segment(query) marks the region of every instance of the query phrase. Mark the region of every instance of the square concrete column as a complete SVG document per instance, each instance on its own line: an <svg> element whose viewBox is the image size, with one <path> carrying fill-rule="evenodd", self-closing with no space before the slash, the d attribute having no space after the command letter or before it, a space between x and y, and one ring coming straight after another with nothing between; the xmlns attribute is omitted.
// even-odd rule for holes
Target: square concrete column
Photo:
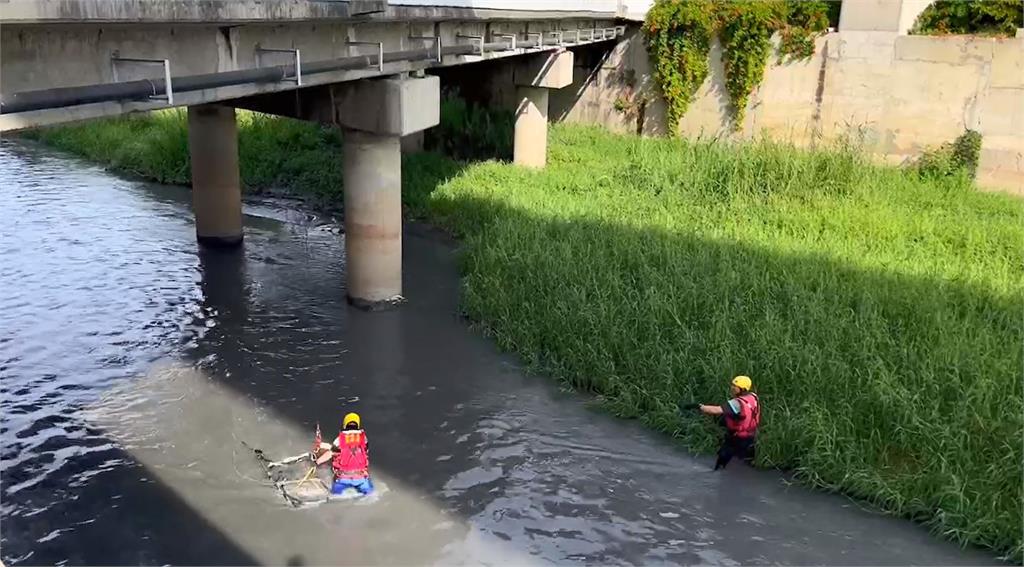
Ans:
<svg viewBox="0 0 1024 567"><path fill-rule="evenodd" d="M516 86L516 95L518 102L515 116L514 135L514 164L542 169L546 164L548 113L549 94L548 89L544 88L524 86Z"/></svg>
<svg viewBox="0 0 1024 567"><path fill-rule="evenodd" d="M370 310L390 307L403 302L402 274L401 137L435 126L439 122L440 102L439 78L435 77L410 79L377 79L357 81L336 86L334 96L337 121L344 129L343 148L343 166L347 295L351 305Z"/></svg>
<svg viewBox="0 0 1024 567"><path fill-rule="evenodd" d="M375 134L346 128L343 139L343 168L346 266L349 300L358 306L371 308L399 301L402 293L401 145L399 136Z"/></svg>
<svg viewBox="0 0 1024 567"><path fill-rule="evenodd" d="M573 67L574 61L572 52L565 50L531 57L518 64L514 70L514 81L516 85L517 105L514 138L514 164L542 169L546 163L549 89L565 87L572 83Z"/></svg>
<svg viewBox="0 0 1024 567"><path fill-rule="evenodd" d="M235 112L233 108L217 105L203 105L188 107L188 134L191 165L193 207L195 219L197 239L200 244L211 246L238 246L243 240L241 197Z"/></svg>
<svg viewBox="0 0 1024 567"><path fill-rule="evenodd" d="M840 15L839 32L888 32L906 36L918 17L934 0L857 0L855 1L843 2Z"/></svg>

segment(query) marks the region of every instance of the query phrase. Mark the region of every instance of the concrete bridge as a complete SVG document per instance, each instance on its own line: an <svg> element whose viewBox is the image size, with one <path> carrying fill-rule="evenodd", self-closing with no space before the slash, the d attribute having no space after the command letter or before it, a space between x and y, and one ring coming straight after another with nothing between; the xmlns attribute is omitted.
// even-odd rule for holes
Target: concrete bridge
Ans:
<svg viewBox="0 0 1024 567"><path fill-rule="evenodd" d="M243 241L235 108L245 108L336 125L344 129L344 177L348 294L353 304L369 308L394 304L401 300L401 140L439 123L439 79L425 70L515 57L514 82L518 102L514 146L515 163L542 168L546 157L548 91L572 83L574 48L620 40L629 10L620 0L81 0L9 0L0 4L0 131L187 105L197 238L204 245L234 246Z"/></svg>

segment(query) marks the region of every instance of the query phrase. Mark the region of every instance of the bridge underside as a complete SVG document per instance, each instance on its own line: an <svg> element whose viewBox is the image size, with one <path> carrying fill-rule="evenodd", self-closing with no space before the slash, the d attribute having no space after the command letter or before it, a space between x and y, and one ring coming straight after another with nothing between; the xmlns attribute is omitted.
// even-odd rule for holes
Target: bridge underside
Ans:
<svg viewBox="0 0 1024 567"><path fill-rule="evenodd" d="M3 31L0 35L0 131L177 106L187 106L441 67L524 55L616 40L623 32L612 13L548 11L492 10L419 6L389 6L382 0L342 2L298 2L282 0L207 2L188 0L143 0L107 1L14 0L1 6ZM124 96L93 96L107 85L134 82L141 87L130 90L122 84ZM170 94L164 79L172 76Z"/></svg>
<svg viewBox="0 0 1024 567"><path fill-rule="evenodd" d="M502 59L511 64L510 96L517 104L513 159L523 167L545 166L549 91L573 83L574 48L605 43L610 47L625 31L610 14L505 11L389 6L381 0L342 2L299 2L279 0L220 2L126 0L120 3L85 0L77 3L15 0L4 7L0 68L3 78L0 106L0 131L172 107L187 106L196 236L203 246L238 246L243 240L235 108L244 108L337 126L344 131L343 156L347 294L352 304L369 309L394 306L402 301L401 140L439 123L440 79L425 70ZM148 18L139 23L111 6L133 7Z"/></svg>

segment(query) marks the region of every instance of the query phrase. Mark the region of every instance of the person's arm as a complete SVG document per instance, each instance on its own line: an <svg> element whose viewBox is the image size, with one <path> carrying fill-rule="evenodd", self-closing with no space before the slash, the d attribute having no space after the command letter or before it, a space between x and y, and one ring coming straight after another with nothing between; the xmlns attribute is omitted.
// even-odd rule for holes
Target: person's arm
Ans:
<svg viewBox="0 0 1024 567"><path fill-rule="evenodd" d="M701 412L707 415L717 416L723 414L723 410L722 406L714 405L708 405L700 404L699 408Z"/></svg>
<svg viewBox="0 0 1024 567"><path fill-rule="evenodd" d="M724 415L736 418L740 417L740 404L736 399L732 399L721 405L701 405L699 409L703 414L714 416L722 416Z"/></svg>
<svg viewBox="0 0 1024 567"><path fill-rule="evenodd" d="M315 459L315 464L318 466L330 461L333 457L332 451L326 450Z"/></svg>

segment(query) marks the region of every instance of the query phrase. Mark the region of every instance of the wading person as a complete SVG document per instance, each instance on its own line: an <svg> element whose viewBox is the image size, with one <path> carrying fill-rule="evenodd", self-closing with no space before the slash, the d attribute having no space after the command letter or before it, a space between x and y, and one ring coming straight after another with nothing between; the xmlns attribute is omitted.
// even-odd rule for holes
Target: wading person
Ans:
<svg viewBox="0 0 1024 567"><path fill-rule="evenodd" d="M732 398L722 405L698 405L699 410L706 415L720 416L726 429L722 445L719 450L714 470L725 468L734 456L738 457L749 463L754 459L757 429L760 421L760 410L758 396L752 390L752 380L746 376L736 376L731 383Z"/></svg>
<svg viewBox="0 0 1024 567"><path fill-rule="evenodd" d="M334 481L331 490L332 494L342 494L347 488L352 488L364 495L370 494L373 490L373 485L369 475L368 444L367 437L361 426L361 420L359 415L355 413L349 413L344 417L341 431L331 444L321 442L320 447L322 451L316 459L317 466L331 460L334 474Z"/></svg>

